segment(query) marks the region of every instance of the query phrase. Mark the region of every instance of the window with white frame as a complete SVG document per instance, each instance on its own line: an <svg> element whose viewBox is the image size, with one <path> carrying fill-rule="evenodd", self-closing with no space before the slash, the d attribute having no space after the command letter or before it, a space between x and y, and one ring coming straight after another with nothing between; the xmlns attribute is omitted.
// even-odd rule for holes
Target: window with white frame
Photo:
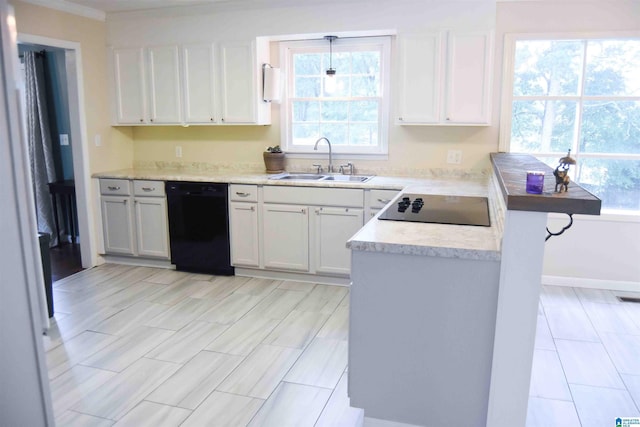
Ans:
<svg viewBox="0 0 640 427"><path fill-rule="evenodd" d="M329 139L335 153L374 155L387 155L388 108L390 37L365 37L360 38L338 38L333 42L331 56L329 50L329 42L324 40L311 40L281 43L281 63L286 75L286 91L282 104L282 146L285 151L291 153L312 153L315 142L321 137ZM325 71L331 67L336 70L334 89L329 87Z"/></svg>
<svg viewBox="0 0 640 427"><path fill-rule="evenodd" d="M533 39L529 36L509 36L505 44L505 55L513 54L507 70L502 119L503 125L501 139L503 146L512 152L531 153L552 167L570 150L577 163L570 173L572 179L602 199L604 211L634 214L640 214L640 35L633 37L601 38Z"/></svg>

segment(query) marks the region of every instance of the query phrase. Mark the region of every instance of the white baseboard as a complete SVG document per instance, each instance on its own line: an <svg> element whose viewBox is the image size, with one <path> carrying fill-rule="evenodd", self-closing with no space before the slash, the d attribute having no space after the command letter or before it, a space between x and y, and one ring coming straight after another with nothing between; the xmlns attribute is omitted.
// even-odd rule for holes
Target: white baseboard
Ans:
<svg viewBox="0 0 640 427"><path fill-rule="evenodd" d="M640 292L640 282L626 281L620 281L597 279L593 279L573 277L542 275L542 285L579 287L583 288L600 289L619 291L625 291Z"/></svg>
<svg viewBox="0 0 640 427"><path fill-rule="evenodd" d="M175 269L175 266L171 264L169 260L154 259L138 257L133 257L110 255L102 255L103 263L109 263L129 265L137 266L152 267L164 268L171 269Z"/></svg>
<svg viewBox="0 0 640 427"><path fill-rule="evenodd" d="M253 277L280 280L292 280L296 281L345 286L349 286L350 282L350 278L328 276L299 273L268 270L237 267L235 269L235 275L238 276Z"/></svg>

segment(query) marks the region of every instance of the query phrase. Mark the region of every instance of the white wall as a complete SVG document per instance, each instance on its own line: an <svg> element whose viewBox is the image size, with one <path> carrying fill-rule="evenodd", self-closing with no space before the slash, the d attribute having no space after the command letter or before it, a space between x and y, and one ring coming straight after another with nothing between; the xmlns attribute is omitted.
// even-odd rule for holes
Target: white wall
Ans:
<svg viewBox="0 0 640 427"><path fill-rule="evenodd" d="M17 58L15 33L11 37L8 28L8 8L5 0L0 0L0 121L0 199L5 205L0 211L0 233L3 237L3 243L0 247L0 357L0 424L4 426L44 426L53 425L49 387L41 335L42 327L37 286L42 286L41 267L35 222L35 212L28 174L27 151L20 138L15 75L11 67Z"/></svg>

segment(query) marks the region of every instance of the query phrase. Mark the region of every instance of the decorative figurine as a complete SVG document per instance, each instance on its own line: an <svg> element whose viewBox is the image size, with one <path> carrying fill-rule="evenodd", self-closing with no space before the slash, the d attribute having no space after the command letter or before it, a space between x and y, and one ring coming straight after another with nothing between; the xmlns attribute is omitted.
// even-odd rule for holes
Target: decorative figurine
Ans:
<svg viewBox="0 0 640 427"><path fill-rule="evenodd" d="M570 180L568 172L570 165L575 165L576 161L570 156L570 150L569 148L567 155L559 159L559 163L553 173L556 179L555 192L562 192L564 186L564 192L568 191L568 187Z"/></svg>

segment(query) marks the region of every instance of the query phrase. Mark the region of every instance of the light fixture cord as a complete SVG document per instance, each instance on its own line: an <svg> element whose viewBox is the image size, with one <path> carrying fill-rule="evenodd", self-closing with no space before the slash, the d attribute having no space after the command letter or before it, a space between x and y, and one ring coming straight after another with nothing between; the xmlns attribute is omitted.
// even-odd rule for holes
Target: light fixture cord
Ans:
<svg viewBox="0 0 640 427"><path fill-rule="evenodd" d="M330 38L329 40L330 42L330 65L329 69L332 69L332 45L333 39Z"/></svg>

